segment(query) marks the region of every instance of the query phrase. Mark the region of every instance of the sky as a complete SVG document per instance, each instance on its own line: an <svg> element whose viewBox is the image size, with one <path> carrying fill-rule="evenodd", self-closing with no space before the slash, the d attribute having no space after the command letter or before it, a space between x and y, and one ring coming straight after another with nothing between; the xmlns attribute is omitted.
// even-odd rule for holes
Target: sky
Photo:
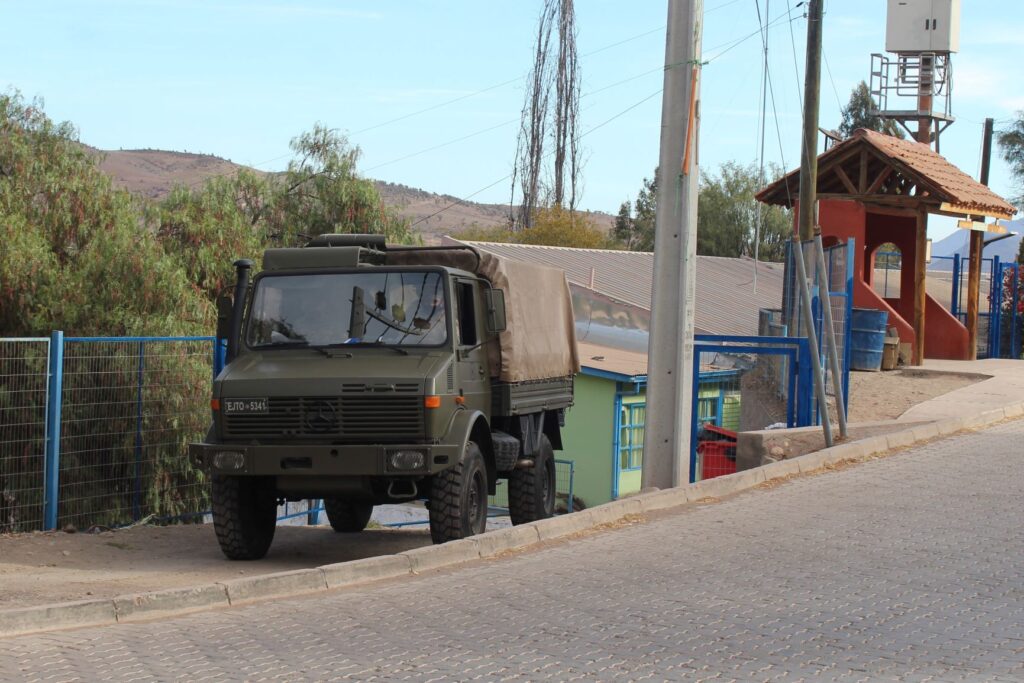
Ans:
<svg viewBox="0 0 1024 683"><path fill-rule="evenodd" d="M282 170L290 157L289 140L318 123L343 131L362 152L358 170L366 176L481 202L508 203L517 130L541 0L496 3L488 0L179 0L0 0L0 87L43 99L49 117L74 122L84 143L108 150L150 148L213 154L265 170ZM616 213L621 202L633 198L658 161L667 3L663 0L575 0L582 82L583 208ZM765 162L791 169L798 166L806 20L798 0L705 0L699 158L703 175L714 174L723 162L755 163L758 159L762 46L757 11L767 18L769 71L775 103L767 108ZM993 117L998 131L1024 106L1018 63L1024 55L1024 8L1020 0L963 0L959 53L953 56L952 110L957 120L942 136L941 153L973 177L979 171L983 119ZM820 123L826 129L838 126L841 107L858 81L869 79L872 52L884 52L886 0L826 0ZM1015 182L996 151L989 184L1003 196L1015 194ZM929 235L938 240L955 229L954 221L932 218Z"/></svg>

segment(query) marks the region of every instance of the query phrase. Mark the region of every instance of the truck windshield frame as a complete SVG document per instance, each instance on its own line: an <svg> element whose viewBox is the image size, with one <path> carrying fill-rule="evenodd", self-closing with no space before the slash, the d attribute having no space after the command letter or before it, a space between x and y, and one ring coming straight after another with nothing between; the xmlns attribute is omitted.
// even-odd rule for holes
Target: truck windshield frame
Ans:
<svg viewBox="0 0 1024 683"><path fill-rule="evenodd" d="M305 348L317 349L343 347L354 348L436 349L450 346L452 338L452 321L447 272L439 268L351 268L313 271L295 270L264 272L254 278L245 324L244 339L246 348L257 351ZM362 304L352 307L357 298Z"/></svg>

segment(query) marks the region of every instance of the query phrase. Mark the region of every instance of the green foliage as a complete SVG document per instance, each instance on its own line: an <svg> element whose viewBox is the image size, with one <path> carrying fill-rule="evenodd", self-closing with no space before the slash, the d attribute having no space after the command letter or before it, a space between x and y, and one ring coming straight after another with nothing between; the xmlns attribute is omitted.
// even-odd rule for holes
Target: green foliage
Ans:
<svg viewBox="0 0 1024 683"><path fill-rule="evenodd" d="M742 165L733 162L722 163L717 175L702 176L698 205L697 252L702 255L735 257L754 255L755 230L760 215L760 235L759 260L779 262L784 259L786 242L792 233L792 215L788 210L759 203L754 196L761 188L760 175L756 164ZM769 169L773 175L780 175L780 169Z"/></svg>
<svg viewBox="0 0 1024 683"><path fill-rule="evenodd" d="M360 150L349 145L345 137L318 124L313 130L294 139L290 145L296 156L284 174L263 175L244 169L232 177L213 177L198 188L176 187L167 198L147 210L147 222L167 250L187 272L189 279L211 300L233 282L232 260L243 257L258 260L264 249L271 246L300 246L311 236L327 233L350 232L385 234L389 242L407 244L417 242L407 222L384 205L372 181L358 177L355 170Z"/></svg>
<svg viewBox="0 0 1024 683"><path fill-rule="evenodd" d="M514 231L504 227L472 227L457 233L452 236L459 240L525 244L598 249L614 249L619 245L598 228L585 214L557 206L541 208L534 211L530 228Z"/></svg>
<svg viewBox="0 0 1024 683"><path fill-rule="evenodd" d="M901 139L905 137L902 130L896 121L884 119L870 113L878 107L872 98L867 82L862 81L852 89L850 98L846 106L842 108L841 114L842 118L838 131L843 139L849 138L857 128L863 128L887 134Z"/></svg>
<svg viewBox="0 0 1024 683"><path fill-rule="evenodd" d="M75 129L67 123L56 125L45 116L38 102L26 103L18 94L0 96L0 237L5 247L0 254L0 320L5 335L24 336L48 334L51 329L62 329L71 334L95 335L194 334L206 328L212 319L212 306L194 291L176 260L169 258L154 235L139 229L139 208L130 194L114 188L77 141Z"/></svg>
<svg viewBox="0 0 1024 683"><path fill-rule="evenodd" d="M1019 184L1018 189L1020 193L1014 200L1018 205L1024 205L1024 111L1019 111L1015 120L1011 123L1009 128L999 133L997 139L1003 157L1010 166L1011 172Z"/></svg>
<svg viewBox="0 0 1024 683"><path fill-rule="evenodd" d="M658 174L656 169L653 179L644 179L636 200L632 206L628 200L621 205L613 227L613 236L624 245L626 249L638 251L652 251L654 246L655 221Z"/></svg>
<svg viewBox="0 0 1024 683"><path fill-rule="evenodd" d="M704 176L701 180L698 201L697 253L702 255L736 257L754 255L755 228L760 214L760 236L759 259L767 261L782 261L785 253L785 244L792 231L791 211L777 207L760 204L753 198L761 185L757 166L726 162L720 167L717 175ZM629 249L640 251L653 251L658 177L657 169L654 180L645 179L636 201L632 206L627 202L621 206L612 234ZM779 169L770 169L772 174L779 175Z"/></svg>

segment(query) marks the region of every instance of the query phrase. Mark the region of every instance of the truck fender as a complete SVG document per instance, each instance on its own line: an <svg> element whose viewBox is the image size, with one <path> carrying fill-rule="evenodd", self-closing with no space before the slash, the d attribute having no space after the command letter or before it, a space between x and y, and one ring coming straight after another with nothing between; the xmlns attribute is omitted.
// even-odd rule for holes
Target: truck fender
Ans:
<svg viewBox="0 0 1024 683"><path fill-rule="evenodd" d="M473 440L479 447L484 457L487 466L488 488L490 495L494 495L496 490L497 474L490 428L485 415L480 411L460 410L455 415L448 429L448 436L451 442L461 443L460 453L464 452L468 441Z"/></svg>

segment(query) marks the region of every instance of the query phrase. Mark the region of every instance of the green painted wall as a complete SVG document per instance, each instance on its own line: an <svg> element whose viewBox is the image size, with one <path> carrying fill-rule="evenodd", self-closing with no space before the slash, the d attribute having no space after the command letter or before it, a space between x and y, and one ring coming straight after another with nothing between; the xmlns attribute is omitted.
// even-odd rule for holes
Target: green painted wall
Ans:
<svg viewBox="0 0 1024 683"><path fill-rule="evenodd" d="M564 450L556 453L556 457L575 461L574 493L589 507L611 500L615 409L616 381L581 374L576 376L575 389L575 403L566 415L566 424L562 431Z"/></svg>

